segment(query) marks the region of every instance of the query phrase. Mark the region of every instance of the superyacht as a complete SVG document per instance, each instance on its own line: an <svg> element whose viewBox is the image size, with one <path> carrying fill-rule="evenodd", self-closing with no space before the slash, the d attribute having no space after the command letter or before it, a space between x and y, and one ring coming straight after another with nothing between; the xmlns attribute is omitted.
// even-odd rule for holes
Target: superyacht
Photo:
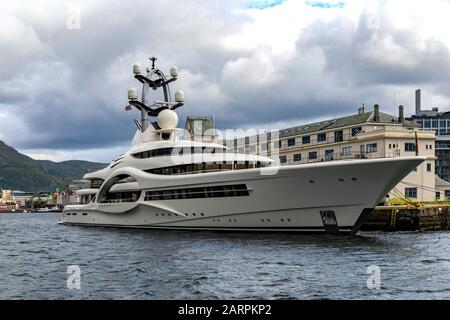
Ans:
<svg viewBox="0 0 450 320"><path fill-rule="evenodd" d="M177 109L184 105L184 93L180 90L172 96L169 85L178 79L177 67L170 68L170 77L154 66L156 59L152 59L152 64L143 75L138 65L133 66L134 77L142 84L141 100L138 99L138 91L133 87L128 90L129 105L140 111L140 119L135 119L137 130L129 150L115 159L104 169L86 174L83 178L89 181L89 187L78 191L81 200L80 204L65 206L60 224L72 225L159 229L194 230L295 232L347 233L355 234L370 211L384 198L387 193L413 169L424 161L424 157L406 157L341 160L282 166L269 157L231 152L223 145L218 143L198 141L179 136ZM149 103L150 90L162 89L163 100Z"/></svg>

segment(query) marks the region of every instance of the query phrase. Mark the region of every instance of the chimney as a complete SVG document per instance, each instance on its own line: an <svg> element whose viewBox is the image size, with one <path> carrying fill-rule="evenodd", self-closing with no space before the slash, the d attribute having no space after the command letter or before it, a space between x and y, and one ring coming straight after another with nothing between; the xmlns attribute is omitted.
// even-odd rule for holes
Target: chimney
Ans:
<svg viewBox="0 0 450 320"><path fill-rule="evenodd" d="M401 105L399 107L399 122L403 124L405 122L404 111L404 107L405 106Z"/></svg>
<svg viewBox="0 0 450 320"><path fill-rule="evenodd" d="M380 105L376 104L374 106L374 114L373 118L374 122L378 122L380 121L379 106Z"/></svg>
<svg viewBox="0 0 450 320"><path fill-rule="evenodd" d="M416 112L416 116L419 116L421 112L421 89L417 89L415 93L415 102Z"/></svg>

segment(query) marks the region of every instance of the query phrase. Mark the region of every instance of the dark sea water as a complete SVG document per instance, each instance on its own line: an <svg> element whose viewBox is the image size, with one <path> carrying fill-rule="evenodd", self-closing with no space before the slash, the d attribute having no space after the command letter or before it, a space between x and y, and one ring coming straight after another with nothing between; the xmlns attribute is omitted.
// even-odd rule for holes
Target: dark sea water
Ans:
<svg viewBox="0 0 450 320"><path fill-rule="evenodd" d="M362 233L357 236L337 236L286 234L258 234L135 230L64 226L56 224L59 215L50 213L34 214L0 214L0 299L286 299L450 299L450 232L422 233ZM367 289L367 267L375 265L380 268L381 289ZM69 265L79 265L81 288L69 290L66 285Z"/></svg>

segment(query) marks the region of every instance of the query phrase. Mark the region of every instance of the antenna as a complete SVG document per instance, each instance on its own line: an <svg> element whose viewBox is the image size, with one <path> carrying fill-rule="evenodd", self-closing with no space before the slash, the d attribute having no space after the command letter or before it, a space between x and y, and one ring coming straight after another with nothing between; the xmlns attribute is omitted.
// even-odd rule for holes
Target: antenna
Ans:
<svg viewBox="0 0 450 320"><path fill-rule="evenodd" d="M393 120L394 118L394 123L395 123L396 107L396 93L394 90L393 97L393 105L394 111L393 116L394 116Z"/></svg>
<svg viewBox="0 0 450 320"><path fill-rule="evenodd" d="M152 70L155 70L155 63L157 59L156 57L152 57L148 59L152 62Z"/></svg>

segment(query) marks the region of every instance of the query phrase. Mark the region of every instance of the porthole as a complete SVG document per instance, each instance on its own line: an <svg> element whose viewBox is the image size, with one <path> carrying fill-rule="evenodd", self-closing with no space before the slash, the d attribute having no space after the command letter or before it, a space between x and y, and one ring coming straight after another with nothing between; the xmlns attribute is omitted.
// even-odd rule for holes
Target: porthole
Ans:
<svg viewBox="0 0 450 320"><path fill-rule="evenodd" d="M284 222L284 219L281 219L281 222Z"/></svg>
<svg viewBox="0 0 450 320"><path fill-rule="evenodd" d="M289 218L286 220L289 222L291 222L291 219Z"/></svg>
<svg viewBox="0 0 450 320"><path fill-rule="evenodd" d="M155 213L156 216L158 216L158 213Z"/></svg>
<svg viewBox="0 0 450 320"><path fill-rule="evenodd" d="M172 214L168 214L169 218L171 215Z"/></svg>
<svg viewBox="0 0 450 320"><path fill-rule="evenodd" d="M310 180L310 181L308 182L312 184L316 182L314 180Z"/></svg>
<svg viewBox="0 0 450 320"><path fill-rule="evenodd" d="M186 216L188 216L188 213L185 213Z"/></svg>
<svg viewBox="0 0 450 320"><path fill-rule="evenodd" d="M232 222L232 219L229 219L229 222Z"/></svg>
<svg viewBox="0 0 450 320"><path fill-rule="evenodd" d="M271 222L271 220L269 219L266 220L269 222Z"/></svg>
<svg viewBox="0 0 450 320"><path fill-rule="evenodd" d="M236 218L235 220L234 218L234 222L237 222Z"/></svg>
<svg viewBox="0 0 450 320"><path fill-rule="evenodd" d="M338 181L343 182L344 182L344 179L340 178L339 177Z"/></svg>
<svg viewBox="0 0 450 320"><path fill-rule="evenodd" d="M357 178L352 178L352 181L357 181Z"/></svg>
<svg viewBox="0 0 450 320"><path fill-rule="evenodd" d="M161 214L161 216L164 216L164 214Z"/></svg>
<svg viewBox="0 0 450 320"><path fill-rule="evenodd" d="M196 216L196 213L192 213L192 216Z"/></svg>
<svg viewBox="0 0 450 320"><path fill-rule="evenodd" d="M201 216L204 216L204 213L200 213Z"/></svg>
<svg viewBox="0 0 450 320"><path fill-rule="evenodd" d="M261 222L264 222L264 219L261 219Z"/></svg>

